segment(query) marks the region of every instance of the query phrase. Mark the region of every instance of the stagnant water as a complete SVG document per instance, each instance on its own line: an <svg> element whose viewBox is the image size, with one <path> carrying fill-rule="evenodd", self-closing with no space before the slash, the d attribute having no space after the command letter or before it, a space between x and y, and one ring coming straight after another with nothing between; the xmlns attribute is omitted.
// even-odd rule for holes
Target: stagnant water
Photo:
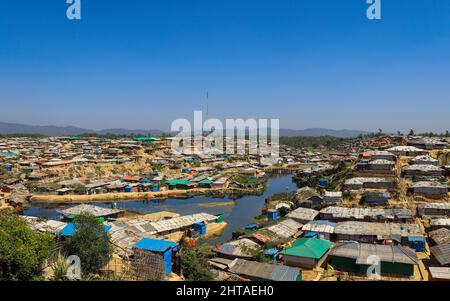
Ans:
<svg viewBox="0 0 450 301"><path fill-rule="evenodd" d="M261 196L243 196L235 201L234 205L226 205L202 206L203 204L234 201L229 197L219 198L195 197L187 199L172 199L144 201L129 201L117 202L118 208L146 214L162 211L166 211L175 212L184 215L203 212L213 214L217 214L222 213L224 220L228 223L228 227L224 231L221 236L211 240L217 242L222 242L230 239L233 231L246 225L252 221L254 217L260 214L266 198L276 193L293 191L297 188L291 177L283 175L269 178L266 191ZM32 216L42 216L51 219L57 219L61 216L56 210L68 207L67 205L59 206L50 206L47 204L39 204L25 210L24 214ZM111 207L111 203L96 203L95 205L106 207Z"/></svg>

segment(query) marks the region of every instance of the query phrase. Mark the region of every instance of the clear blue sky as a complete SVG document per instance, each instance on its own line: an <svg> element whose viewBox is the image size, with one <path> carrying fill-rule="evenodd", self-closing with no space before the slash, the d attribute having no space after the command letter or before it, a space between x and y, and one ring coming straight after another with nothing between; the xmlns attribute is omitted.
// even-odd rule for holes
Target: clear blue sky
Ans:
<svg viewBox="0 0 450 301"><path fill-rule="evenodd" d="M366 18L366 0L243 0L82 0L82 21L69 21L66 17L66 0L0 0L0 85L1 121L43 125L72 125L96 129L116 127L169 129L172 119L183 117L192 118L194 109L206 109L205 94L209 91L209 116L220 118L280 118L281 128L301 129L309 127L394 131L398 130L441 131L450 128L450 0L382 0L382 21L371 21Z"/></svg>

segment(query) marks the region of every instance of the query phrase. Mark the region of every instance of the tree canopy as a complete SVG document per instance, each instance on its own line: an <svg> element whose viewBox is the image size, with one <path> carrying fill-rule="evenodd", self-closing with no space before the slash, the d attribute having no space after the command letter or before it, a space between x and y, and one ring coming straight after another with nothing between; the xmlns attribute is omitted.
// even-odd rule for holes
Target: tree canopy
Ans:
<svg viewBox="0 0 450 301"><path fill-rule="evenodd" d="M80 214L74 220L74 224L75 232L72 237L68 238L65 243L64 248L68 255L77 255L81 261L81 267L83 275L89 275L89 274L97 271L109 262L112 252L112 248L109 241L109 236L102 224L97 217L89 214Z"/></svg>
<svg viewBox="0 0 450 301"><path fill-rule="evenodd" d="M201 241L197 241L195 247L189 247L183 238L181 245L181 264L184 277L189 281L210 281L214 279L213 275L211 271L208 267L208 259L211 254L211 251L208 246Z"/></svg>
<svg viewBox="0 0 450 301"><path fill-rule="evenodd" d="M296 137L280 137L280 144L298 148L317 148L319 147L334 148L342 144L342 143L352 141L356 139L352 138L341 138L329 136L313 137L303 137L300 136Z"/></svg>
<svg viewBox="0 0 450 301"><path fill-rule="evenodd" d="M42 274L42 264L50 255L54 242L51 235L46 233L39 233L35 232L29 228L25 220L12 213L0 212L0 281L8 280L13 281L24 281L36 279Z"/></svg>

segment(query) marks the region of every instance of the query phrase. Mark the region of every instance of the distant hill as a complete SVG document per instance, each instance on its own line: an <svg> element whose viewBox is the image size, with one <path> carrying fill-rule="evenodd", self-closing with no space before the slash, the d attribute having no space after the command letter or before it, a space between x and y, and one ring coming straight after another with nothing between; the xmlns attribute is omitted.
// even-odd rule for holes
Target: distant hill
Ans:
<svg viewBox="0 0 450 301"><path fill-rule="evenodd" d="M138 135L152 135L159 136L165 133L163 131L155 129L146 130L138 129L131 130L118 128L98 130L98 131L90 129L81 128L72 126L40 126L11 123L0 122L0 134L38 134L50 136L70 136L88 133L124 135L129 135L133 134ZM322 136L330 136L344 138L356 137L361 134L367 134L367 132L356 130L336 130L320 128L307 128L309 129L300 130L280 129L280 136L286 136L290 137L299 136L313 137Z"/></svg>
<svg viewBox="0 0 450 301"><path fill-rule="evenodd" d="M78 135L86 133L108 134L123 135L137 134L138 135L162 135L164 131L156 130L138 130L116 129L108 129L97 131L90 129L88 129L70 126L39 126L10 123L0 122L0 134L38 134L50 136L69 136Z"/></svg>
<svg viewBox="0 0 450 301"><path fill-rule="evenodd" d="M101 134L106 134L125 135L132 135L130 134L139 135L151 135L160 136L164 134L164 132L160 130L152 130L154 129L148 130L144 130L138 129L132 130L116 128L117 129L107 129L96 131L96 133Z"/></svg>
<svg viewBox="0 0 450 301"><path fill-rule="evenodd" d="M368 132L356 130L346 130L348 129L340 130L336 130L320 128L307 128L309 129L300 130L280 129L280 136L294 137L295 136L315 137L324 136L329 136L343 138L351 138L356 137L362 134L368 134Z"/></svg>

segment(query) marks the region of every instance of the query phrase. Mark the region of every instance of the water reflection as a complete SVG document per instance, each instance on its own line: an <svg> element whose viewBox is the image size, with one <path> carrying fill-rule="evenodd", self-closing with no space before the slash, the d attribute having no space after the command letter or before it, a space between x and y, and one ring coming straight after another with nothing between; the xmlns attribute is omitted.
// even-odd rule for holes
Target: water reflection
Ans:
<svg viewBox="0 0 450 301"><path fill-rule="evenodd" d="M128 210L145 214L166 211L175 212L183 215L204 212L212 214L223 214L224 220L228 223L228 227L224 231L220 237L212 239L213 242L222 242L230 239L233 231L248 224L252 220L254 216L259 215L264 204L266 198L276 193L294 191L296 187L292 180L291 176L274 176L269 179L266 191L262 195L258 196L254 195L244 196L238 199L234 199L230 197L215 198L199 197L194 197L186 199L175 199L171 198L163 199L156 199L137 201L132 201L116 202L118 209ZM54 206L49 207L48 204L38 204L33 207L25 210L24 214L34 216L43 216L52 219L59 219L58 209L68 208L68 205L60 206ZM96 205L110 208L112 203L96 203Z"/></svg>

